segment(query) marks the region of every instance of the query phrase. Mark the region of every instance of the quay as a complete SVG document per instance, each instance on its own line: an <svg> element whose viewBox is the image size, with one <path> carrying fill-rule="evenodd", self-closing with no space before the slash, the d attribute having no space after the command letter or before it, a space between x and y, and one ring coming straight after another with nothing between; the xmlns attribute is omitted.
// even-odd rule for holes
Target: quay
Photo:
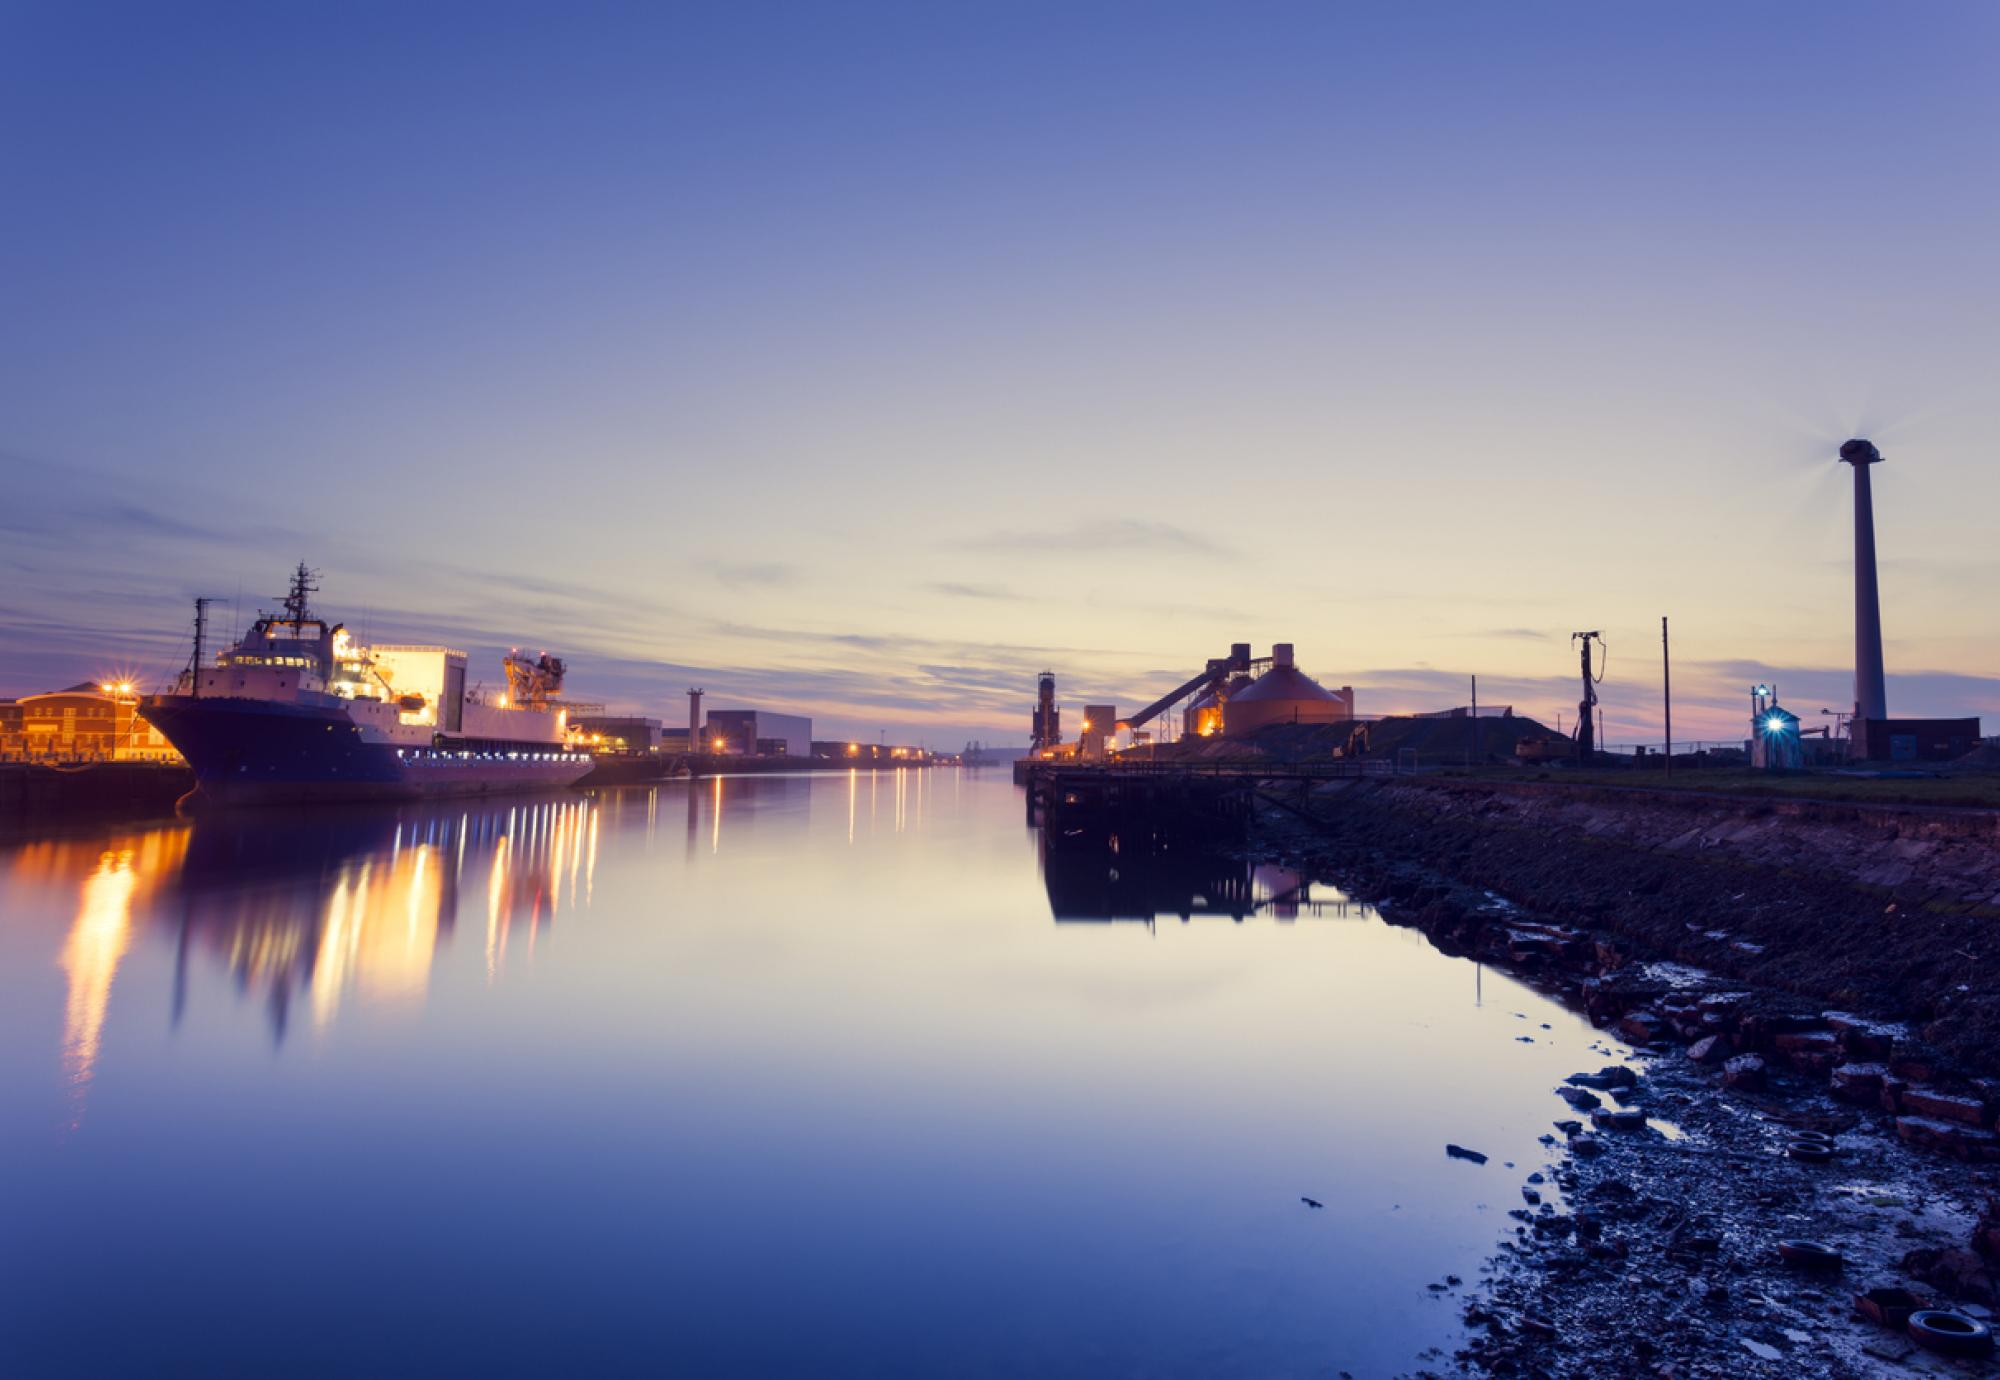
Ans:
<svg viewBox="0 0 2000 1380"><path fill-rule="evenodd" d="M1131 762L1097 765L1021 758L1014 766L1015 782L1025 787L1027 822L1042 829L1050 849L1105 849L1151 853L1241 840L1245 835L1258 797L1291 782L1303 793L1314 782L1394 775L1393 763L1363 759L1298 763L1265 763L1246 761Z"/></svg>
<svg viewBox="0 0 2000 1380"><path fill-rule="evenodd" d="M576 786L583 789L657 783L669 780L728 775L899 770L948 765L947 761L929 757L919 760L875 761L817 757L665 754L599 754L592 769Z"/></svg>
<svg viewBox="0 0 2000 1380"><path fill-rule="evenodd" d="M11 816L76 811L149 812L169 809L193 788L196 780L191 769L182 764L150 762L96 762L77 764L15 762L0 762L0 812Z"/></svg>

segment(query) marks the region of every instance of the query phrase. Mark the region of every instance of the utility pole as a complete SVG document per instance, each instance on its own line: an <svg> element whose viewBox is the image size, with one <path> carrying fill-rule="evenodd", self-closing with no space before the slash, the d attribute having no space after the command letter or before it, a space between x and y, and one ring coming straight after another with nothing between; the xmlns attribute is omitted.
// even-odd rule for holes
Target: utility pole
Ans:
<svg viewBox="0 0 2000 1380"><path fill-rule="evenodd" d="M1673 747L1671 724L1671 694L1669 637L1668 616L1662 615L1663 691L1665 726L1665 771L1667 778L1671 778Z"/></svg>
<svg viewBox="0 0 2000 1380"><path fill-rule="evenodd" d="M1471 676L1471 723L1468 738L1467 764L1469 768L1478 756L1479 742L1479 725L1476 674Z"/></svg>

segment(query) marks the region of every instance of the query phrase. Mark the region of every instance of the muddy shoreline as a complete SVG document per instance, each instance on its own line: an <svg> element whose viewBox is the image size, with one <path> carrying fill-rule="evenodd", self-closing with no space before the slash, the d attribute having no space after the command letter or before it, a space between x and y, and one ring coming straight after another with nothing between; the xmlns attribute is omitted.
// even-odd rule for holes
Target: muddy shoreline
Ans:
<svg viewBox="0 0 2000 1380"><path fill-rule="evenodd" d="M1938 1010L1932 969L1917 961L1854 984L1852 947L1827 941L1825 930L1872 921L1896 901L1849 877L1764 875L1735 857L1694 858L1522 826L1503 811L1432 810L1388 800L1306 800L1261 812L1252 849L1377 905L1388 920L1420 929L1440 949L1502 967L1568 1002L1641 1054L1629 1074L1579 1067L1582 1085L1551 1090L1547 1164L1522 1167L1515 1221L1479 1280L1452 1286L1467 1325L1463 1349L1417 1374L1582 1377L1965 1375L1997 1373L1993 1361L1948 1359L1856 1310L1857 1293L1891 1287L1986 1322L2000 1303L2000 1138L1993 1130L2000 1089L1986 1080L1995 1051L1976 1047L1983 1002ZM1805 1270L1780 1258L1778 1241L1821 1241L1842 1256L1838 1271ZM1956 917L1967 928L1996 923L1970 910ZM1832 1154L1789 1148L1816 1140Z"/></svg>

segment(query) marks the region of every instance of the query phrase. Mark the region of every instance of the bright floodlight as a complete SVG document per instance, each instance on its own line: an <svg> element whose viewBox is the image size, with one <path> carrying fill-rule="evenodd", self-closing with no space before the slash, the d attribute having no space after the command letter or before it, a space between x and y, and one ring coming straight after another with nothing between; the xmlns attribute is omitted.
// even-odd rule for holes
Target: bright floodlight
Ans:
<svg viewBox="0 0 2000 1380"><path fill-rule="evenodd" d="M1785 726L1784 719L1780 716L1773 715L1767 719L1766 724L1767 731L1775 733L1783 731Z"/></svg>

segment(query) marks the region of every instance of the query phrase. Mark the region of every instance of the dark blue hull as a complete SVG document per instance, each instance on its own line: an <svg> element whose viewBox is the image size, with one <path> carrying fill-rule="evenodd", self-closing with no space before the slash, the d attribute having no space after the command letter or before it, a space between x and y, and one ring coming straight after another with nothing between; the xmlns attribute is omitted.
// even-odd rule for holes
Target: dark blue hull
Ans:
<svg viewBox="0 0 2000 1380"><path fill-rule="evenodd" d="M239 697L153 696L140 711L184 756L194 771L202 798L218 803L258 803L276 801L410 799L568 787L589 771L589 758L545 748L477 751L405 749L367 740L342 709Z"/></svg>

